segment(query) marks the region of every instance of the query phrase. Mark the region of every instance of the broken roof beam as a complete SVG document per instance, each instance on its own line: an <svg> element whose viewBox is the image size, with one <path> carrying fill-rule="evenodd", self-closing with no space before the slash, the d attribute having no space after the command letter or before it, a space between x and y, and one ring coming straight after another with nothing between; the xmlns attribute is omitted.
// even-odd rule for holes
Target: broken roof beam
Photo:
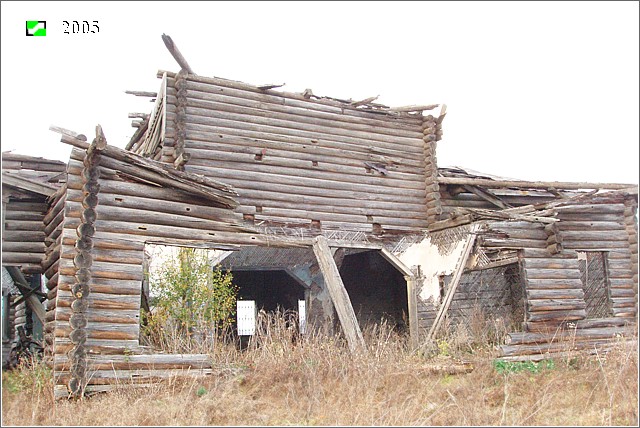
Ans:
<svg viewBox="0 0 640 428"><path fill-rule="evenodd" d="M428 110L432 110L439 106L439 104L434 104L430 105L411 105L398 107L394 107L390 108L391 111L400 112L420 112Z"/></svg>
<svg viewBox="0 0 640 428"><path fill-rule="evenodd" d="M477 186L464 184L463 187L467 190L475 194L479 197L485 200L502 209L507 209L513 207L505 202L493 193L487 190Z"/></svg>
<svg viewBox="0 0 640 428"><path fill-rule="evenodd" d="M157 92L145 91L139 91L125 90L125 93L137 96L144 97L156 98L157 96Z"/></svg>
<svg viewBox="0 0 640 428"><path fill-rule="evenodd" d="M190 74L195 74L195 73L185 59L169 35L163 34L162 39L165 45L173 57L177 62L183 70Z"/></svg>
<svg viewBox="0 0 640 428"><path fill-rule="evenodd" d="M2 184L4 184L34 193L48 197L55 193L59 189L55 186L29 179L16 173L11 173L7 171L2 171Z"/></svg>
<svg viewBox="0 0 640 428"><path fill-rule="evenodd" d="M577 190L584 189L599 189L616 190L636 187L638 186L633 184L613 183L599 183L577 182L549 182L537 181L503 180L481 179L457 177L438 177L439 184L450 184L484 186L491 188L495 188L510 187L528 189L550 189L548 188L561 189Z"/></svg>
<svg viewBox="0 0 640 428"><path fill-rule="evenodd" d="M238 202L231 196L237 196L237 192L230 186L198 174L177 170L172 167L162 163L150 160L136 154L108 144L103 151L103 165L117 170L159 185L163 187L175 188L210 200L225 208L237 208ZM65 143L84 150L89 148L86 137L64 129L52 126L50 130L62 134L61 141ZM113 166L114 162L118 164Z"/></svg>

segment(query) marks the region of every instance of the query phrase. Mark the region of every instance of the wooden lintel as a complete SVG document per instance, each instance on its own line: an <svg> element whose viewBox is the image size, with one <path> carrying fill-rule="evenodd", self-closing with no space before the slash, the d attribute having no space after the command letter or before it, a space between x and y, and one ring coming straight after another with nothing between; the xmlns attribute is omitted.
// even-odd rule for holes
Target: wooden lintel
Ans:
<svg viewBox="0 0 640 428"><path fill-rule="evenodd" d="M333 302L350 350L354 352L365 347L364 339L349 297L334 260L326 238L321 235L316 237L313 245L313 249L330 295Z"/></svg>

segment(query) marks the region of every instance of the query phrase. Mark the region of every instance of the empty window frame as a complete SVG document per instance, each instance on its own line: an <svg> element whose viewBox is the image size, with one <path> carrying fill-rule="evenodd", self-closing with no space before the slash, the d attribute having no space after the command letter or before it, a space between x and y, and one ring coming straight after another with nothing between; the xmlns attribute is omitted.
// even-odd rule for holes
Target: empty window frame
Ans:
<svg viewBox="0 0 640 428"><path fill-rule="evenodd" d="M586 305L586 318L601 318L611 316L612 312L607 267L607 253L599 251L577 251L578 262L584 294L584 298Z"/></svg>

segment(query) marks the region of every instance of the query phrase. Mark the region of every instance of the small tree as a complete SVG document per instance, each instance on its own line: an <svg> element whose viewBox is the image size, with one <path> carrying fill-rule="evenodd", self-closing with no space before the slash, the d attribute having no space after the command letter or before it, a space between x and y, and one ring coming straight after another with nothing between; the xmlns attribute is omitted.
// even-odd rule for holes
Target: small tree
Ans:
<svg viewBox="0 0 640 428"><path fill-rule="evenodd" d="M223 329L232 323L235 312L238 287L232 283L232 275L230 271L223 272L218 268L214 269L208 256L208 250L180 247L174 255L166 260L156 272L152 272L150 279L152 295L153 314L143 313L146 334L156 337L163 328L172 327L188 337L196 331Z"/></svg>

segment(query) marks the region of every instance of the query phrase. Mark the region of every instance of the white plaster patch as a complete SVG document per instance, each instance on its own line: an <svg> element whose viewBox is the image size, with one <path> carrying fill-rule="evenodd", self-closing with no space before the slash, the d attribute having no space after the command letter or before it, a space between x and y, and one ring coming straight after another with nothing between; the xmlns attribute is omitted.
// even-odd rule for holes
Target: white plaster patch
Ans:
<svg viewBox="0 0 640 428"><path fill-rule="evenodd" d="M439 287L439 276L452 274L464 250L466 237L462 239L449 251L444 255L437 245L431 242L431 237L427 236L424 240L407 248L402 254L396 255L404 264L410 267L419 265L422 273L425 278L422 284L418 284L418 294L421 300L426 301L431 298L436 303L439 299L440 294Z"/></svg>

